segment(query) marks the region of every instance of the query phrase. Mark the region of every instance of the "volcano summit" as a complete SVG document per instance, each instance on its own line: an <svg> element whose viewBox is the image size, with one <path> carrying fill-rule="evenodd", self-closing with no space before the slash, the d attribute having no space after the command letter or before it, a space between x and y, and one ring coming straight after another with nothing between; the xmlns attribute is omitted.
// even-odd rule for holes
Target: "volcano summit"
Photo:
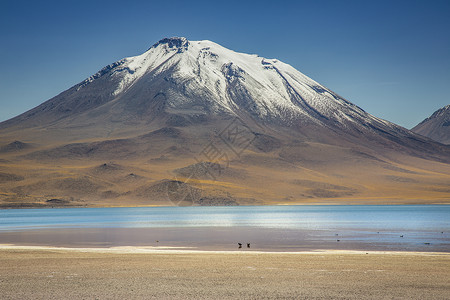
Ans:
<svg viewBox="0 0 450 300"><path fill-rule="evenodd" d="M0 124L0 205L4 207L18 207L58 205L93 206L122 205L229 205L252 204L349 203L448 203L450 193L450 146L439 144L392 123L375 117L281 61L232 51L210 41L189 41L184 38L165 38L139 56L125 58L106 67L82 82L31 110Z"/></svg>

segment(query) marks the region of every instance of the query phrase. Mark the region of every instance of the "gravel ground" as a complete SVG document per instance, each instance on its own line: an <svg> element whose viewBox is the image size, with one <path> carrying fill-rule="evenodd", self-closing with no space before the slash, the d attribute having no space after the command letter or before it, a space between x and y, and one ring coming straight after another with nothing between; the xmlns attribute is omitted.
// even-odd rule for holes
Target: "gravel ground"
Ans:
<svg viewBox="0 0 450 300"><path fill-rule="evenodd" d="M160 251L151 252L115 251L110 252L103 250L96 251L82 250L23 248L0 248L0 299L211 299L394 299L450 299L450 253L414 253L346 252L294 253L218 252Z"/></svg>

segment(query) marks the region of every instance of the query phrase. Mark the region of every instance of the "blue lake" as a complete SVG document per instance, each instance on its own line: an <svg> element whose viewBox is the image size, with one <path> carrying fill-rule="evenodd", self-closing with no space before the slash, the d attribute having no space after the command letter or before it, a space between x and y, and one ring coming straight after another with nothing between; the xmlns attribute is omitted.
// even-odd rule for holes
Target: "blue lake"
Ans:
<svg viewBox="0 0 450 300"><path fill-rule="evenodd" d="M244 206L222 207L150 207L128 208L70 208L48 209L16 209L0 210L0 243L36 244L87 245L95 244L103 246L126 245L153 245L156 238L166 245L188 245L192 247L203 248L227 249L235 247L235 241L252 241L254 249L303 249L347 249L437 251L450 251L450 206L442 205L350 206L325 206Z"/></svg>

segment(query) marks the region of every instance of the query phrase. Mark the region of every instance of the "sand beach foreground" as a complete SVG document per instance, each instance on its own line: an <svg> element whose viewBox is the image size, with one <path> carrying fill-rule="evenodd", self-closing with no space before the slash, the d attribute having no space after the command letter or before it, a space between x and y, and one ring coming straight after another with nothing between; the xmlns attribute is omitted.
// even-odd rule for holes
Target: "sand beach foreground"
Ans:
<svg viewBox="0 0 450 300"><path fill-rule="evenodd" d="M450 298L450 253L336 251L326 251L294 253L211 251L206 251L129 247L103 248L65 248L6 246L0 246L0 290L2 299L202 299L291 299L295 298L318 299L442 299Z"/></svg>

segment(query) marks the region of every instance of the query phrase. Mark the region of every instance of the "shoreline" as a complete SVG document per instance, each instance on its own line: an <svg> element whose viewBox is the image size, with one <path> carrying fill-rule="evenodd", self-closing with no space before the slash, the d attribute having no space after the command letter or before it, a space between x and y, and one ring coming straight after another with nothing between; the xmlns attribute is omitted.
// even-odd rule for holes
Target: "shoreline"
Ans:
<svg viewBox="0 0 450 300"><path fill-rule="evenodd" d="M0 245L75 248L107 248L129 247L153 249L187 249L203 251L235 251L242 252L246 251L277 252L306 252L319 250L366 251L435 252L441 253L450 252L450 238L448 233L434 232L399 231L374 228L357 231L321 229L307 229L269 228L248 226L216 227L205 226L206 227L153 227L105 228L40 228L5 231L0 230ZM238 243L242 243L243 247L238 249ZM250 248L246 248L248 243L252 244Z"/></svg>
<svg viewBox="0 0 450 300"><path fill-rule="evenodd" d="M354 233L341 231L321 230L308 230L247 227L163 227L161 228L60 228L7 231L0 231L0 245L11 245L21 247L45 247L85 249L119 249L124 247L139 249L184 249L200 251L260 252L307 252L321 250L358 251L366 252L373 251L426 252L447 253L450 249L450 239L447 234L436 233L436 237L422 238L418 239L415 232L402 231L402 233L381 231L377 233L374 228L368 233ZM238 243L242 243L243 248L238 248ZM246 243L250 243L251 247L247 248ZM404 238L399 237L400 234L405 234Z"/></svg>
<svg viewBox="0 0 450 300"><path fill-rule="evenodd" d="M422 203L411 203L407 201L403 203L391 203L389 202L377 204L370 202L365 203L365 202L356 203L346 202L339 202L333 203L327 202L323 203L319 202L315 203L272 203L253 205L245 204L247 205L241 205L197 206L192 205L187 207L234 207L261 206L423 206L421 205L430 206L449 205L450 207L450 202ZM82 208L146 208L153 207L157 208L172 207L185 207L187 206L167 205L98 205L63 205L59 206L55 205L51 205L41 204L43 205L29 206L4 206L0 205L0 210L7 210L16 209L20 210L33 209L59 209Z"/></svg>
<svg viewBox="0 0 450 300"><path fill-rule="evenodd" d="M365 255L369 254L382 255L405 255L438 256L450 256L450 252L435 252L413 251L392 251L386 250L382 251L366 250L351 250L329 249L320 249L304 251L272 251L250 250L236 250L232 251L228 250L204 250L192 249L193 247L186 247L144 246L140 247L136 246L98 247L69 247L47 246L32 246L8 244L0 244L0 251L11 250L42 251L58 251L67 252L100 253L127 254L225 254L240 255L277 254L281 255L286 254L298 255L307 254L314 254L321 255L328 254L333 255L337 254L346 255L350 254L355 255Z"/></svg>

